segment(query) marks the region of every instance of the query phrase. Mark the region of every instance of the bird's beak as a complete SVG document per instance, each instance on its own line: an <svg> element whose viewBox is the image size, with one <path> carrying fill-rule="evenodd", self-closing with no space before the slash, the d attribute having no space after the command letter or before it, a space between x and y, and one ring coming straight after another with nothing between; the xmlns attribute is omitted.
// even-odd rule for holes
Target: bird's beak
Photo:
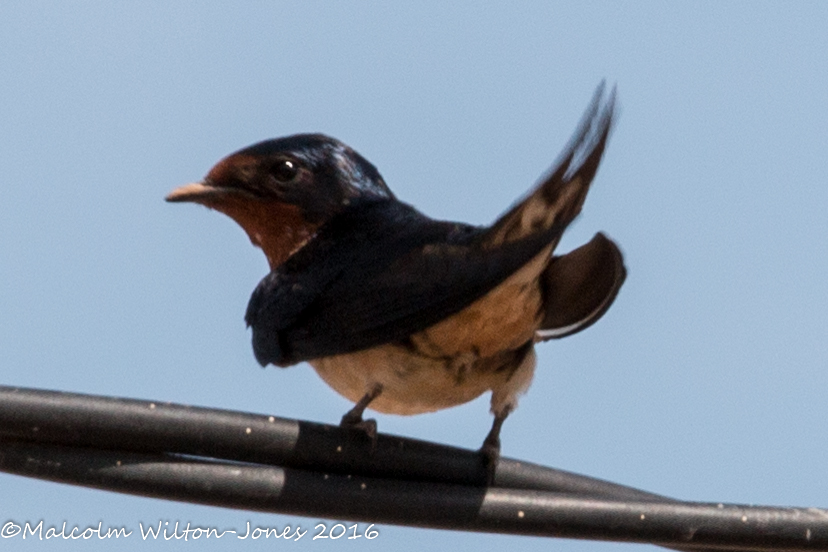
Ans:
<svg viewBox="0 0 828 552"><path fill-rule="evenodd" d="M209 185L203 182L194 182L178 187L166 196L166 201L171 202L194 202L201 203L225 192L222 188Z"/></svg>

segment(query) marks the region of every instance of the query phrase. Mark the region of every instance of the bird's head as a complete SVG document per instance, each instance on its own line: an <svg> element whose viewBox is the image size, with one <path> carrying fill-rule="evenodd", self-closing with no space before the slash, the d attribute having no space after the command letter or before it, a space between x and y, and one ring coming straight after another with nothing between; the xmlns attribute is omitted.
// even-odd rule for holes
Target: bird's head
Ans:
<svg viewBox="0 0 828 552"><path fill-rule="evenodd" d="M318 228L353 202L367 198L394 198L377 169L357 152L335 139L319 134L301 134L257 143L230 155L214 166L202 181L181 186L169 194L165 200L172 202L195 202L224 213L241 225L253 243L263 249L272 268L278 266L311 239Z"/></svg>

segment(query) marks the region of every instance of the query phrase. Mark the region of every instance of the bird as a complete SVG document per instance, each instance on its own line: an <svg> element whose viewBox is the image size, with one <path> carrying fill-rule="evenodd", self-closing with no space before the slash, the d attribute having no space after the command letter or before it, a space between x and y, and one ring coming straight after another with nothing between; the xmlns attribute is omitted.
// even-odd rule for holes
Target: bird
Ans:
<svg viewBox="0 0 828 552"><path fill-rule="evenodd" d="M615 300L627 274L620 248L601 231L585 244L561 256L553 253L565 230L580 212L601 160L615 119L615 88L607 95L602 81L567 147L531 191L488 227L433 219L395 197L374 165L343 142L322 134L299 134L255 143L220 160L201 181L175 188L166 198L168 202L193 202L225 214L241 226L253 244L263 250L271 270L253 291L245 314L256 360L263 366L288 367L306 361L327 384L354 404L339 424L376 437L376 420L363 418L366 407L382 413L413 415L457 406L491 391L492 426L479 451L491 467L500 456L502 425L532 381L536 363L535 345L577 333L600 319Z"/></svg>

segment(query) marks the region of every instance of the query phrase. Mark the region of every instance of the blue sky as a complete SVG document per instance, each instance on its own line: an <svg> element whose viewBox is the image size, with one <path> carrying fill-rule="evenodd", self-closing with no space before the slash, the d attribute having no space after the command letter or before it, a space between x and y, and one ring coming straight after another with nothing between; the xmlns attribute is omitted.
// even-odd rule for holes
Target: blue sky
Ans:
<svg viewBox="0 0 828 552"><path fill-rule="evenodd" d="M348 143L377 165L395 194L432 216L488 224L536 181L562 149L601 78L618 85L621 114L585 209L560 246L568 251L603 230L622 246L630 274L614 306L598 324L572 338L541 345L534 384L503 428L504 454L692 500L827 507L828 415L828 181L828 5L821 3L697 3L690 7L655 3L393 3L75 3L5 2L0 9L0 372L4 384L181 402L335 423L349 406L306 367L260 370L253 357L243 315L249 295L268 267L233 221L197 206L165 204L163 196L177 185L201 178L220 157L261 139L301 132L325 132ZM245 523L312 526L320 520L248 513L132 497L0 475L0 520L132 527L161 520L243 529ZM328 548L465 549L644 550L643 546L470 534L382 526L377 540L327 542ZM418 417L377 416L382 431L477 448L489 427L488 397L461 407ZM130 550L186 548L194 543L147 544L135 536L123 543ZM238 549L271 549L274 543L245 541ZM106 543L62 542L60 548L104 547ZM198 548L222 550L226 544L200 541Z"/></svg>

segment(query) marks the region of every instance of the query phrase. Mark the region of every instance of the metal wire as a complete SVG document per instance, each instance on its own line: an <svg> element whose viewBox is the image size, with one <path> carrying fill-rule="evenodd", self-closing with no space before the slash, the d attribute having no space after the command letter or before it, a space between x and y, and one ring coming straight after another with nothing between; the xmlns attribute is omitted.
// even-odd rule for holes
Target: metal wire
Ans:
<svg viewBox="0 0 828 552"><path fill-rule="evenodd" d="M274 417L178 405L0 386L0 470L10 473L140 495L226 507L309 516L448 529L651 543L683 550L828 550L828 510L761 507L681 502L617 484L505 458L498 464L493 487L486 487L486 468L477 452L381 434L374 448L364 435L336 427Z"/></svg>

